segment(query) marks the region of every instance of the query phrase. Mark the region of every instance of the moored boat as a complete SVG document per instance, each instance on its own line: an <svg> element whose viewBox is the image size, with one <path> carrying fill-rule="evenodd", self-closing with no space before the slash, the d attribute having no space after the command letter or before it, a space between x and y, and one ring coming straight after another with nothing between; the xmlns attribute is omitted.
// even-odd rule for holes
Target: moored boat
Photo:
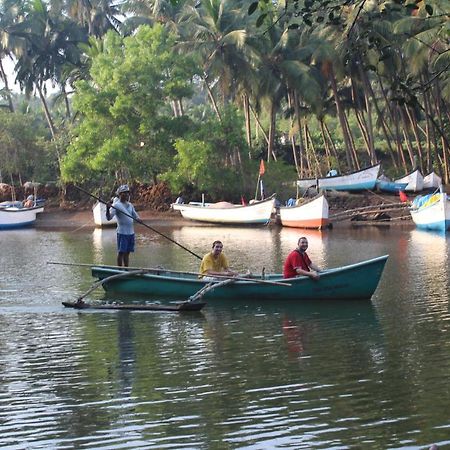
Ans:
<svg viewBox="0 0 450 450"><path fill-rule="evenodd" d="M93 213L94 221L96 227L104 227L113 226L117 224L117 221L115 216L109 221L107 220L106 215L106 206L103 202L98 202L94 205L93 209Z"/></svg>
<svg viewBox="0 0 450 450"><path fill-rule="evenodd" d="M396 183L407 183L407 187L403 190L410 192L418 192L422 191L423 187L423 183L424 179L422 174L418 168L412 172L399 179L395 180Z"/></svg>
<svg viewBox="0 0 450 450"><path fill-rule="evenodd" d="M288 207L280 207L279 212L282 226L302 228L321 229L329 226L329 206L325 196L321 195L307 202L296 206Z"/></svg>
<svg viewBox="0 0 450 450"><path fill-rule="evenodd" d="M376 180L376 189L382 192L393 193L397 193L400 191L404 191L408 184L408 182L404 182L402 183L394 181L383 175Z"/></svg>
<svg viewBox="0 0 450 450"><path fill-rule="evenodd" d="M417 228L432 230L445 231L450 229L450 201L445 193L441 188L441 192L417 197L414 201L410 210L411 217Z"/></svg>
<svg viewBox="0 0 450 450"><path fill-rule="evenodd" d="M423 189L436 189L440 187L442 183L442 179L435 172L431 172L423 178Z"/></svg>
<svg viewBox="0 0 450 450"><path fill-rule="evenodd" d="M315 187L319 190L357 191L369 189L368 190L374 189L380 168L382 164L378 164L373 166L357 171L344 175L336 175L314 179L298 180L297 184L299 188L304 189L310 187Z"/></svg>
<svg viewBox="0 0 450 450"><path fill-rule="evenodd" d="M224 224L266 224L270 221L275 205L275 198L272 197L265 200L256 202L248 205L235 205L225 202L221 202L214 204L204 204L199 203L193 204L182 204L176 203L172 204L172 208L180 212L184 218L197 221Z"/></svg>
<svg viewBox="0 0 450 450"><path fill-rule="evenodd" d="M388 255L378 257L354 264L322 271L319 280L313 280L308 277L300 277L284 279L281 274L274 274L268 275L263 279L255 277L252 281L237 280L209 291L204 295L203 300L214 300L235 299L256 301L261 300L291 300L298 301L310 299L321 300L370 299L379 283ZM124 276L104 282L103 286L106 291L121 293L144 295L155 297L183 298L187 299L202 289L209 282L199 278L196 274L177 272L161 269L150 269L144 274ZM124 269L102 266L92 268L92 275L100 280L123 273Z"/></svg>
<svg viewBox="0 0 450 450"><path fill-rule="evenodd" d="M31 226L35 223L37 214L43 212L44 208L43 206L36 206L29 208L21 208L14 206L10 207L0 208L0 229L9 229L20 228L24 227Z"/></svg>

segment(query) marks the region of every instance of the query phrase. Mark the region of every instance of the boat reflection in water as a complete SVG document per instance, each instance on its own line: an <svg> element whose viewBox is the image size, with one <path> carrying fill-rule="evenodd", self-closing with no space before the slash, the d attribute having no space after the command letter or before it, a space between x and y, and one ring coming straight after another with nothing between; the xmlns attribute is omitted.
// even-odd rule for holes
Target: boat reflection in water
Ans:
<svg viewBox="0 0 450 450"><path fill-rule="evenodd" d="M329 234L329 230L318 230L296 229L283 227L280 231L280 247L282 263L289 253L297 247L297 244L300 237L306 237L308 241L308 248L307 252L313 262L321 268L327 268L327 254L326 250Z"/></svg>
<svg viewBox="0 0 450 450"><path fill-rule="evenodd" d="M410 273L410 281L418 288L417 284L420 284L420 290L424 292L442 292L443 285L448 284L447 273L449 261L450 241L444 232L436 232L416 229L411 231L408 249L408 265Z"/></svg>
<svg viewBox="0 0 450 450"><path fill-rule="evenodd" d="M106 255L109 255L110 251L115 249L116 241L116 229L109 229L95 228L92 233L92 240L93 264L105 264L106 259Z"/></svg>

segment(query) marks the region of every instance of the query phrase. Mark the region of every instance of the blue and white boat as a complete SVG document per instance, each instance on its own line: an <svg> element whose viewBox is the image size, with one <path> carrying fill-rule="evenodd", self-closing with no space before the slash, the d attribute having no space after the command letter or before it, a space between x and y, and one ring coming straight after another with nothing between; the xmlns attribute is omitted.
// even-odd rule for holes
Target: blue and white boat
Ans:
<svg viewBox="0 0 450 450"><path fill-rule="evenodd" d="M37 214L43 212L44 208L43 206L36 206L29 208L22 208L15 206L7 207L0 208L0 229L10 229L21 228L31 226L35 223Z"/></svg>
<svg viewBox="0 0 450 450"><path fill-rule="evenodd" d="M399 179L395 180L396 183L408 183L404 191L413 192L419 192L423 190L424 178L420 170L417 169L412 172Z"/></svg>
<svg viewBox="0 0 450 450"><path fill-rule="evenodd" d="M447 195L441 187L440 192L432 194L416 197L411 207L410 212L412 218L417 228L431 230L446 231L450 229L450 201Z"/></svg>
<svg viewBox="0 0 450 450"><path fill-rule="evenodd" d="M298 180L297 184L300 189L306 189L310 187L315 187L318 191L326 190L349 191L371 190L375 188L381 164L378 164L367 168L344 175L338 175L323 177L315 179L306 179Z"/></svg>
<svg viewBox="0 0 450 450"><path fill-rule="evenodd" d="M398 193L399 191L403 191L407 188L408 182L399 183L391 180L387 177L383 175L376 180L376 186L377 190L384 192L393 193Z"/></svg>

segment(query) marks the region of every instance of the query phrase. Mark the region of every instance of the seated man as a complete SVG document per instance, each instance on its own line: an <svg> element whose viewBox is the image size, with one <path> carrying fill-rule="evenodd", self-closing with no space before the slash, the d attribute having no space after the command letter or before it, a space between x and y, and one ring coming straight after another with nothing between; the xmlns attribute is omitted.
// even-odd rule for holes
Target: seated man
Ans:
<svg viewBox="0 0 450 450"><path fill-rule="evenodd" d="M222 242L217 240L213 242L212 251L206 254L203 258L200 267L200 277L213 277L218 275L223 277L223 275L232 277L238 275L238 273L230 270L227 258L225 256L222 252L223 248Z"/></svg>
<svg viewBox="0 0 450 450"><path fill-rule="evenodd" d="M24 200L23 207L26 208L30 208L34 206L34 197L33 195L29 195L26 200L25 202Z"/></svg>
<svg viewBox="0 0 450 450"><path fill-rule="evenodd" d="M306 252L308 245L307 237L301 237L298 241L298 247L289 254L284 264L283 273L283 278L292 278L298 276L307 276L315 280L319 280L319 269L311 261Z"/></svg>

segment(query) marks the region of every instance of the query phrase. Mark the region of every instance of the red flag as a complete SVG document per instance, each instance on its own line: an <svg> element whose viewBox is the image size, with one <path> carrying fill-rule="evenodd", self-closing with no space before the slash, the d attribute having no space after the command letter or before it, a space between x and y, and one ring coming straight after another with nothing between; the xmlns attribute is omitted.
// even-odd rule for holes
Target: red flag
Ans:
<svg viewBox="0 0 450 450"><path fill-rule="evenodd" d="M400 201L404 203L408 202L408 198L404 191L399 191L399 193Z"/></svg>
<svg viewBox="0 0 450 450"><path fill-rule="evenodd" d="M264 175L265 171L265 167L264 162L262 159L260 162L259 174L260 176Z"/></svg>

